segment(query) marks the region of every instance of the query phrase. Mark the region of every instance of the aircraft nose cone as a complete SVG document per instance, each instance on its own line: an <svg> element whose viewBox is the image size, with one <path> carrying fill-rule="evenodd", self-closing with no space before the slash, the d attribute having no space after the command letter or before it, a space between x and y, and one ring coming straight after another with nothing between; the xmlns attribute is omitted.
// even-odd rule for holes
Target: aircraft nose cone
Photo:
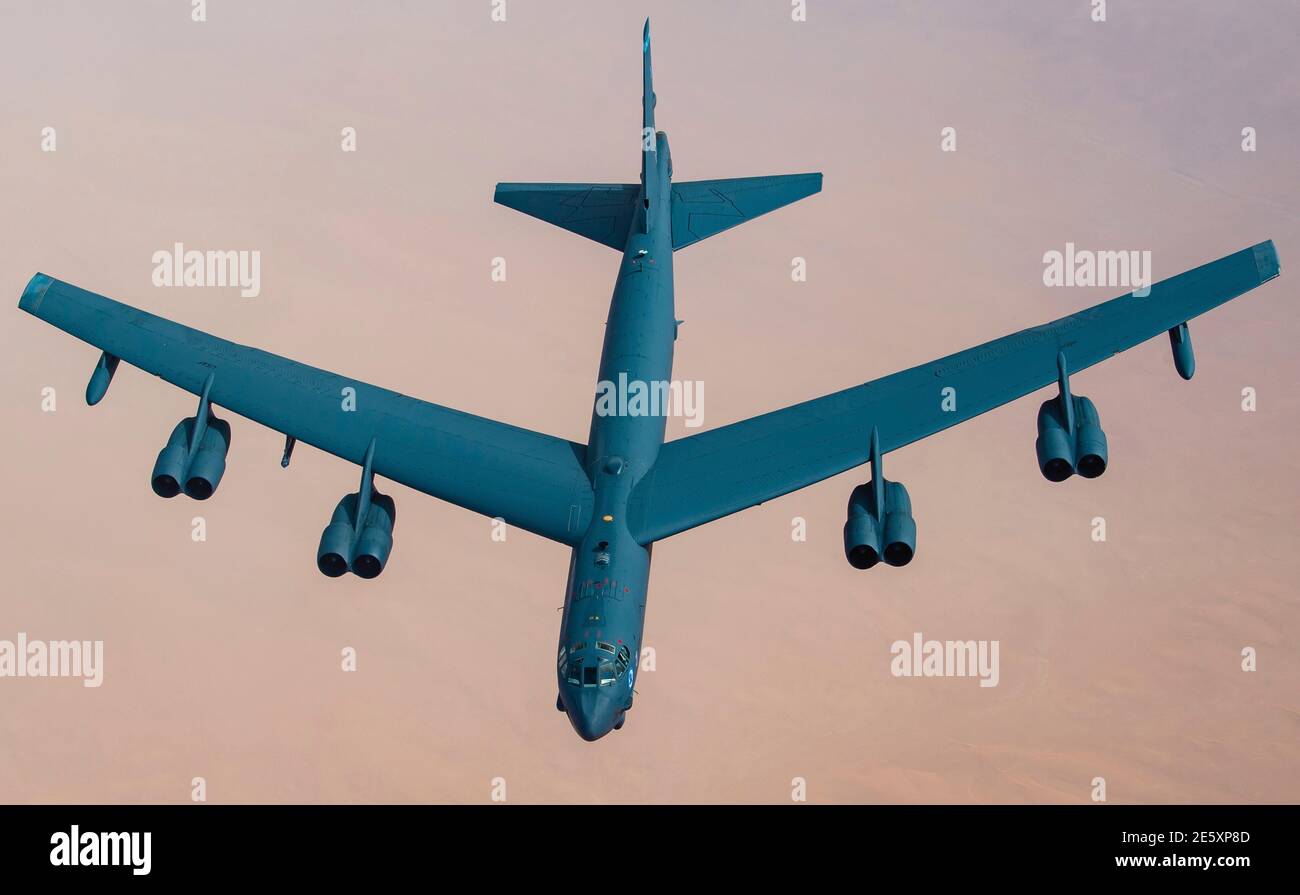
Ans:
<svg viewBox="0 0 1300 895"><path fill-rule="evenodd" d="M589 690L585 690L571 707L569 717L577 733L585 740L590 742L601 738L612 730L616 721L617 711L614 700L602 692Z"/></svg>

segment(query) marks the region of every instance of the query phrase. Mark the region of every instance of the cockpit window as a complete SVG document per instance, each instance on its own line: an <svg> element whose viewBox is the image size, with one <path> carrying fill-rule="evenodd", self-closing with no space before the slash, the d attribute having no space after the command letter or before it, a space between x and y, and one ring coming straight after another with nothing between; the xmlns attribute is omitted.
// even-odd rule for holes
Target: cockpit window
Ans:
<svg viewBox="0 0 1300 895"><path fill-rule="evenodd" d="M576 654L587 647L586 642L575 644L567 652L567 664L565 650L561 649L560 661L565 669L565 678L569 683L588 687L609 685L614 683L626 673L631 664L632 659L629 645L621 643L617 645L602 641L595 641L595 648L613 657L612 659L601 656L584 659Z"/></svg>

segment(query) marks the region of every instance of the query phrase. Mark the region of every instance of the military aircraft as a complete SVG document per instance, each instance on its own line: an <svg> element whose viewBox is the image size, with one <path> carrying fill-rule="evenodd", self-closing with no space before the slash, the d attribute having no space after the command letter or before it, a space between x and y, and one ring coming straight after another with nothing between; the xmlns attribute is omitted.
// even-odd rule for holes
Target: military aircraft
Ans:
<svg viewBox="0 0 1300 895"><path fill-rule="evenodd" d="M1270 240L1089 309L925 364L740 422L664 443L666 414L635 412L631 402L618 402L616 413L596 402L586 445L440 406L221 339L38 273L21 295L18 307L102 350L85 393L89 405L102 400L121 359L198 396L196 414L178 422L152 469L152 488L159 496L208 500L221 482L232 430L213 410L217 405L285 434L284 466L299 440L361 466L359 489L342 497L320 539L316 565L326 576L378 577L394 545L395 501L375 488L376 475L563 544L572 549L557 658L557 703L580 736L590 742L622 727L634 699L653 543L870 462L872 478L849 495L843 543L847 561L857 569L908 565L916 550L916 527L907 488L883 477L883 455L1054 383L1058 390L1037 412L1037 454L1041 473L1051 481L1102 475L1108 463L1107 443L1094 402L1071 392L1069 376L1162 333L1169 334L1175 369L1188 380L1195 368L1187 321L1279 275L1278 257ZM622 252L607 321L598 382L669 383L678 324L674 308L673 253L820 190L821 173L674 182L668 137L655 126L649 21L644 27L641 174L637 183L501 183L495 201ZM354 406L342 409L349 388Z"/></svg>

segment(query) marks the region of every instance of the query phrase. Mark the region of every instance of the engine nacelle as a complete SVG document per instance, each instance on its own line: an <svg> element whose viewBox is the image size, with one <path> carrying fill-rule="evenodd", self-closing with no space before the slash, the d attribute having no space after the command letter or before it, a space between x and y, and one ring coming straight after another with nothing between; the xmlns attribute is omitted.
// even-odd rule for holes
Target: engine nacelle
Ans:
<svg viewBox="0 0 1300 895"><path fill-rule="evenodd" d="M370 579L378 576L386 565L393 546L392 530L395 524L395 501L389 496L373 491L363 521L358 525L360 492L347 495L339 501L330 523L323 531L318 548L317 563L320 571L330 577L338 577L349 571L363 578Z"/></svg>
<svg viewBox="0 0 1300 895"><path fill-rule="evenodd" d="M395 501L390 497L376 492L373 496L367 521L361 531L351 564L351 570L360 577L370 579L378 576L384 569L393 545L392 533L395 522Z"/></svg>
<svg viewBox="0 0 1300 895"><path fill-rule="evenodd" d="M1075 453L1076 458L1075 469L1084 478L1096 478L1105 472L1108 462L1107 438L1100 424L1099 415L1093 403L1087 397L1075 397L1076 444Z"/></svg>
<svg viewBox="0 0 1300 895"><path fill-rule="evenodd" d="M224 474L231 433L230 425L225 421L210 417L199 446L192 459L186 472L184 491L188 497L198 500L206 500L215 492Z"/></svg>
<svg viewBox="0 0 1300 895"><path fill-rule="evenodd" d="M1036 442L1036 450L1041 474L1050 481L1061 482L1074 474L1074 455L1073 442L1066 425L1061 416L1059 400L1053 399L1043 403L1040 408L1037 421L1038 435Z"/></svg>
<svg viewBox="0 0 1300 895"><path fill-rule="evenodd" d="M1108 463L1107 441L1095 405L1086 397L1074 396L1070 398L1073 410L1073 433L1069 421L1063 417L1059 397L1042 403L1038 414L1036 450L1040 471L1049 481L1060 482L1077 473L1086 478L1095 478L1104 473Z"/></svg>
<svg viewBox="0 0 1300 895"><path fill-rule="evenodd" d="M355 532L354 523L358 494L354 493L346 496L340 500L329 524L323 531L318 548L317 562L319 570L328 577L338 577L346 573L349 569Z"/></svg>
<svg viewBox="0 0 1300 895"><path fill-rule="evenodd" d="M189 417L178 423L155 462L151 478L152 489L160 496L170 498L182 492L196 500L205 500L212 496L219 484L224 473L231 436L231 430L228 422L209 416L197 449L191 457L190 446L193 438L197 417Z"/></svg>
<svg viewBox="0 0 1300 895"><path fill-rule="evenodd" d="M876 482L872 481L856 487L849 498L848 517L844 529L845 554L848 562L857 569L870 569L882 559L891 566L899 567L907 565L914 557L916 541L916 525L913 517L910 497L903 483L884 481L883 522L878 516L875 492Z"/></svg>
<svg viewBox="0 0 1300 895"><path fill-rule="evenodd" d="M914 557L916 542L916 526L912 513L910 496L903 484L896 482L887 482L886 495L886 517L884 535L884 561L892 566L899 567L907 565Z"/></svg>
<svg viewBox="0 0 1300 895"><path fill-rule="evenodd" d="M181 492L181 484L185 479L185 472L188 461L188 445L195 418L187 418L176 426L164 447L159 454L152 472L151 482L154 492L163 498L172 498Z"/></svg>
<svg viewBox="0 0 1300 895"><path fill-rule="evenodd" d="M859 569L870 569L880 561L880 528L872 512L873 505L872 483L856 486L850 497L848 511L848 518L844 527L844 546L846 558L853 567Z"/></svg>

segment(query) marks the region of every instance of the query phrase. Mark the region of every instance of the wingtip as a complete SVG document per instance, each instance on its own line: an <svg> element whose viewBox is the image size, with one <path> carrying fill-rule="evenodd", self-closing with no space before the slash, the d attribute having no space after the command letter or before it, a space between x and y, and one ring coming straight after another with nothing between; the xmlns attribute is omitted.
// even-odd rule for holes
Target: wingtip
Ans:
<svg viewBox="0 0 1300 895"><path fill-rule="evenodd" d="M54 279L38 271L28 283L21 296L18 305L20 309L35 314Z"/></svg>
<svg viewBox="0 0 1300 895"><path fill-rule="evenodd" d="M1254 256L1260 283L1276 278L1280 273L1280 265L1276 249L1272 240L1270 239L1253 247Z"/></svg>
<svg viewBox="0 0 1300 895"><path fill-rule="evenodd" d="M643 52L648 52L650 47L650 20L648 16L643 27Z"/></svg>

